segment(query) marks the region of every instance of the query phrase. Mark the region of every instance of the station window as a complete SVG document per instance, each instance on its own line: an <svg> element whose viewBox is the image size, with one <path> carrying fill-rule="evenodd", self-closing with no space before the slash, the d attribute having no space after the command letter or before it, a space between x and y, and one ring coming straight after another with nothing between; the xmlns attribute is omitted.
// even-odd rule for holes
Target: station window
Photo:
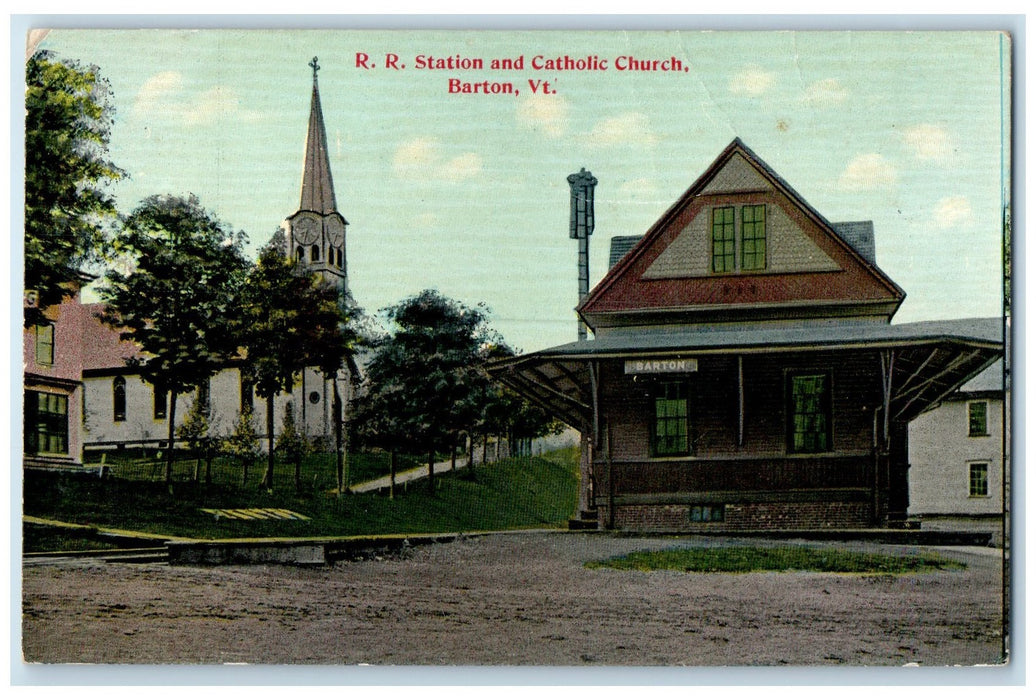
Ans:
<svg viewBox="0 0 1036 700"><path fill-rule="evenodd" d="M831 402L830 377L827 373L789 374L788 407L789 424L788 429L788 452L801 453L816 453L829 451L831 447Z"/></svg>
<svg viewBox="0 0 1036 700"><path fill-rule="evenodd" d="M653 456L663 456L686 455L690 453L689 429L689 407L686 384L682 382L662 382L657 389L654 402L653 442Z"/></svg>

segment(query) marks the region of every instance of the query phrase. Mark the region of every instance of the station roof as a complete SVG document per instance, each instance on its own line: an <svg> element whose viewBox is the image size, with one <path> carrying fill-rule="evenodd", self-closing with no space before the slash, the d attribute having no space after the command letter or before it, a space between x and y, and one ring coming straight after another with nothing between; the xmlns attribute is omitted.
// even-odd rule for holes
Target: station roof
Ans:
<svg viewBox="0 0 1036 700"><path fill-rule="evenodd" d="M981 372L1003 354L1003 320L998 317L900 324L864 323L791 327L759 326L730 329L701 328L622 330L589 340L576 342L492 363L489 370L496 378L543 406L561 420L577 428L587 424L594 413L592 375L594 361L607 359L676 358L697 355L776 354L790 352L855 352L871 350L882 353L887 366L891 417L908 421L927 410ZM882 381L881 371L876 371L876 381Z"/></svg>

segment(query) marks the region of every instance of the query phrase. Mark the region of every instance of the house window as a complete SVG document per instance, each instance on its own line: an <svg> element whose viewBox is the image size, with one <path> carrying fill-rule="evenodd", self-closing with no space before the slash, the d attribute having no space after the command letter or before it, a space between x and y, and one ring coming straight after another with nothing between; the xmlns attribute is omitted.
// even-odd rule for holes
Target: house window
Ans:
<svg viewBox="0 0 1036 700"><path fill-rule="evenodd" d="M692 505L690 509L690 518L691 522L724 522L724 505Z"/></svg>
<svg viewBox="0 0 1036 700"><path fill-rule="evenodd" d="M735 265L735 238L734 207L720 207L712 210L712 272L733 272Z"/></svg>
<svg viewBox="0 0 1036 700"><path fill-rule="evenodd" d="M211 395L210 380L206 379L197 386L196 399L201 404L203 413L206 417L210 416L211 408Z"/></svg>
<svg viewBox="0 0 1036 700"><path fill-rule="evenodd" d="M742 215L741 244L741 270L762 270L766 268L766 242L765 205L744 206L741 211Z"/></svg>
<svg viewBox="0 0 1036 700"><path fill-rule="evenodd" d="M68 397L64 395L29 390L24 393L24 450L30 454L46 453L53 454L68 454Z"/></svg>
<svg viewBox="0 0 1036 700"><path fill-rule="evenodd" d="M789 420L788 433L789 451L796 453L816 453L829 451L831 447L831 416L830 379L827 373L816 374L789 375L789 405L788 410Z"/></svg>
<svg viewBox="0 0 1036 700"><path fill-rule="evenodd" d="M987 415L987 402L983 401L973 402L968 404L969 436L984 436L988 435Z"/></svg>
<svg viewBox="0 0 1036 700"><path fill-rule="evenodd" d="M35 358L38 365L54 365L54 324L40 324L35 327Z"/></svg>
<svg viewBox="0 0 1036 700"><path fill-rule="evenodd" d="M112 391L113 419L114 422L121 422L126 420L126 381L123 376L118 376L113 379Z"/></svg>
<svg viewBox="0 0 1036 700"><path fill-rule="evenodd" d="M153 386L153 418L156 420L164 420L167 416L167 391L162 387L157 384Z"/></svg>
<svg viewBox="0 0 1036 700"><path fill-rule="evenodd" d="M240 381L240 413L252 412L254 409L254 386L247 376L242 373Z"/></svg>
<svg viewBox="0 0 1036 700"><path fill-rule="evenodd" d="M969 497L989 497L988 472L988 463L973 463L969 465Z"/></svg>
<svg viewBox="0 0 1036 700"><path fill-rule="evenodd" d="M653 433L653 456L686 455L690 453L689 434L689 411L686 386L683 382L667 382L660 384L655 399Z"/></svg>

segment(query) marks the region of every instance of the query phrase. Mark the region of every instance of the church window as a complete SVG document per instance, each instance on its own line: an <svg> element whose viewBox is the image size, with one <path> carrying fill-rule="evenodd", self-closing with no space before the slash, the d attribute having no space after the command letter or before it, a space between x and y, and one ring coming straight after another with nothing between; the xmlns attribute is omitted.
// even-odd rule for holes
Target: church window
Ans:
<svg viewBox="0 0 1036 700"><path fill-rule="evenodd" d="M36 363L39 365L54 365L54 325L50 323L37 325L35 328L35 351Z"/></svg>
<svg viewBox="0 0 1036 700"><path fill-rule="evenodd" d="M712 210L712 272L734 272L735 258L734 207L720 207Z"/></svg>
<svg viewBox="0 0 1036 700"><path fill-rule="evenodd" d="M315 244L311 246L310 253L310 260L313 262L319 261L320 257L320 246Z"/></svg>
<svg viewBox="0 0 1036 700"><path fill-rule="evenodd" d="M252 412L254 409L254 386L247 376L242 373L240 383L240 413Z"/></svg>
<svg viewBox="0 0 1036 700"><path fill-rule="evenodd" d="M211 393L210 380L206 379L197 386L196 398L201 404L203 413L207 418L210 414L211 410Z"/></svg>
<svg viewBox="0 0 1036 700"><path fill-rule="evenodd" d="M342 250L339 246L336 250L336 263L337 267L341 268L343 267L342 254Z"/></svg>
<svg viewBox="0 0 1036 700"><path fill-rule="evenodd" d="M742 216L741 243L741 270L764 270L766 266L766 242L765 205L744 206L741 211Z"/></svg>
<svg viewBox="0 0 1036 700"><path fill-rule="evenodd" d="M121 422L126 420L126 381L124 377L120 376L116 376L113 380L112 390L113 422Z"/></svg>
<svg viewBox="0 0 1036 700"><path fill-rule="evenodd" d="M153 387L153 420L164 420L167 416L167 392L163 386L156 384Z"/></svg>
<svg viewBox="0 0 1036 700"><path fill-rule="evenodd" d="M302 262L304 258L304 255L302 247L298 247L296 250L296 254L295 257L297 262Z"/></svg>

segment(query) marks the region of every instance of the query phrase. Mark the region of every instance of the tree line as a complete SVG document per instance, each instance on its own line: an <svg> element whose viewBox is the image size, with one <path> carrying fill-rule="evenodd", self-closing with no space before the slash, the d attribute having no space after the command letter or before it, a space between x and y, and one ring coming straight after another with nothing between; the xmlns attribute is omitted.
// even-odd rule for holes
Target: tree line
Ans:
<svg viewBox="0 0 1036 700"><path fill-rule="evenodd" d="M252 263L245 255L246 235L222 222L193 196L155 195L145 198L129 215L120 215L107 187L127 175L109 160L108 147L114 111L110 88L95 66L86 67L39 52L27 62L26 108L25 288L35 302L25 306L25 327L44 322L46 309L74 295L87 278L84 269L101 270L100 295L106 306L101 319L141 349L129 362L149 384L168 394L168 445L164 478L171 483L177 400L233 361L266 405L267 463L261 484L272 490L274 475L274 397L291 391L300 372L313 367L330 380L338 377L348 358L366 357L364 379L351 414L349 434L363 446L428 455L430 473L437 453L454 450L463 437L473 449L478 436L507 435L513 444L560 428L549 416L491 380L482 367L487 361L514 353L489 325L485 307L470 307L429 289L381 311L388 331L374 334L362 311L288 254L284 232L278 230ZM346 426L334 421L339 490L343 488L343 457ZM247 454L251 416L242 413L236 430L238 454ZM337 381L333 380L335 416L344 414Z"/></svg>

